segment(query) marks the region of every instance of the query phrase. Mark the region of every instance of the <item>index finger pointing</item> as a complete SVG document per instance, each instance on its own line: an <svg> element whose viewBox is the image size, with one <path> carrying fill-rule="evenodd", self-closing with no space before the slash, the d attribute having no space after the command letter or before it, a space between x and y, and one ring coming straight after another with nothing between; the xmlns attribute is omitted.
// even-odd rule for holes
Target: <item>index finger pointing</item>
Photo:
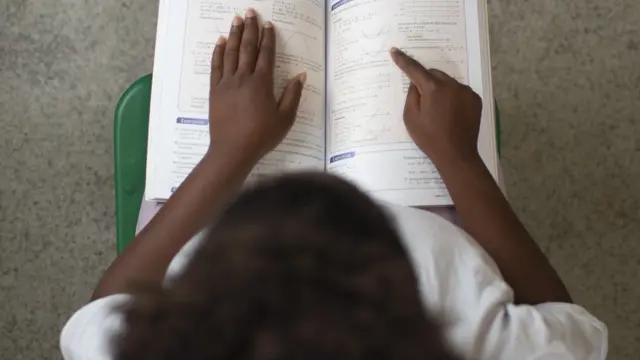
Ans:
<svg viewBox="0 0 640 360"><path fill-rule="evenodd" d="M410 80L421 92L427 88L425 87L432 85L438 81L435 77L431 74L416 60L412 58L397 48L394 47L390 50L392 58L398 67L408 76Z"/></svg>

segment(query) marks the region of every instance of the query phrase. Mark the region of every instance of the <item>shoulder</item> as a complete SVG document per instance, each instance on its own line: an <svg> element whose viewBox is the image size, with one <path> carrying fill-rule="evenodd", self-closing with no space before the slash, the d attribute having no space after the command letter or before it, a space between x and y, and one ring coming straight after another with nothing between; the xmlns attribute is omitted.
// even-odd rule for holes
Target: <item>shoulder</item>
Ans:
<svg viewBox="0 0 640 360"><path fill-rule="evenodd" d="M131 295L121 294L100 299L84 306L73 315L64 327L60 337L60 347L64 360L111 360L112 348L111 344L112 338L124 330L124 320L121 309L126 303L132 299ZM166 281L170 281L180 275L206 237L206 231L203 231L192 239L175 257L167 270Z"/></svg>
<svg viewBox="0 0 640 360"><path fill-rule="evenodd" d="M395 206L385 206L395 221L415 270L419 283L420 293L425 307L443 326L444 334L450 345L464 357L482 359L543 359L556 354L564 359L605 359L607 351L608 333L605 325L582 308L572 304L546 304L535 306L520 306L515 304L513 291L504 280L494 261L466 232L441 216L431 212Z"/></svg>
<svg viewBox="0 0 640 360"><path fill-rule="evenodd" d="M488 254L463 230L454 224L456 217L454 211L446 209L441 209L436 212L403 207L392 205L385 205L386 209L393 220L400 235L421 284L432 286L436 285L443 290L452 291L459 291L466 287L460 285L458 281L473 284L482 279L487 279L491 282L502 280L499 270ZM474 274L470 279L469 274Z"/></svg>

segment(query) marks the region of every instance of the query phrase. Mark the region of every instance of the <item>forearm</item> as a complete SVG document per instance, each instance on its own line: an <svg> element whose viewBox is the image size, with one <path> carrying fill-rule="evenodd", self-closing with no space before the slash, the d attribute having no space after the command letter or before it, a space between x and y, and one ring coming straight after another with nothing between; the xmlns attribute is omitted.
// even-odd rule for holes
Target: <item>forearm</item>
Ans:
<svg viewBox="0 0 640 360"><path fill-rule="evenodd" d="M545 256L520 221L479 156L468 159L446 159L436 163L453 200L462 222L463 227L487 252L496 262L506 281L514 290L516 302L526 304L536 304L548 302L571 302L571 299L563 283Z"/></svg>
<svg viewBox="0 0 640 360"><path fill-rule="evenodd" d="M138 283L161 284L167 269L173 258L190 239L212 221L214 217L244 182L252 166L239 166L233 163L205 157L148 225L112 264L103 276L93 294L93 300L118 293L131 293L131 287Z"/></svg>

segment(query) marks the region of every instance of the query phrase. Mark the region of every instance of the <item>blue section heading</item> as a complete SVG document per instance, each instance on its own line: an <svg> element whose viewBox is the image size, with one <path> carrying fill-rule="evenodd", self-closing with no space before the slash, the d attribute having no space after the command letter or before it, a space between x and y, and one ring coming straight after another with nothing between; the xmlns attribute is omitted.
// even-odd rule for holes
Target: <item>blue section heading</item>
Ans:
<svg viewBox="0 0 640 360"><path fill-rule="evenodd" d="M348 159L354 158L356 155L356 153L354 152L350 152L346 153L334 156L330 158L330 163L333 164L333 163Z"/></svg>
<svg viewBox="0 0 640 360"><path fill-rule="evenodd" d="M333 11L340 7L356 0L340 0L333 5L331 9Z"/></svg>
<svg viewBox="0 0 640 360"><path fill-rule="evenodd" d="M177 124L192 125L209 125L209 120L207 119L186 118L181 117L177 119Z"/></svg>

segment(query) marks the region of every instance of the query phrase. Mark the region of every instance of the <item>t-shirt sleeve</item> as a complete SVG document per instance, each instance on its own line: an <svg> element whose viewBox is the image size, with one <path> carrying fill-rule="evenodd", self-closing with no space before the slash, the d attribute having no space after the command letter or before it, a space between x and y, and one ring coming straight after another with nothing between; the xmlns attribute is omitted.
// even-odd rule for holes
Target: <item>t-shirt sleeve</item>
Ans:
<svg viewBox="0 0 640 360"><path fill-rule="evenodd" d="M65 360L111 360L113 352L111 345L111 338L123 330L124 320L119 308L131 300L131 295L120 294L107 297L93 302L85 306L74 314L64 327L60 339L60 349Z"/></svg>
<svg viewBox="0 0 640 360"><path fill-rule="evenodd" d="M112 355L111 339L124 330L124 320L120 308L132 299L132 295L120 294L99 299L85 306L74 314L64 327L60 339L60 346L64 360L112 360ZM184 246L172 261L168 268L165 279L165 283L169 283L182 273L198 249L206 239L207 231L202 231Z"/></svg>
<svg viewBox="0 0 640 360"><path fill-rule="evenodd" d="M454 350L465 359L513 359L522 360L555 359L598 360L606 358L608 338L606 326L581 307L571 304L551 303L534 306L515 305L513 291L504 280L496 264L489 256L470 236L450 222L432 214L412 209L394 208L393 212L416 272L423 301L432 316L443 325L444 336Z"/></svg>
<svg viewBox="0 0 640 360"><path fill-rule="evenodd" d="M528 306L508 304L504 305L497 305L494 312L496 317L487 319L485 335L479 338L482 342L481 351L483 359L525 359L536 360L540 359L595 360L604 360L607 354L608 334L606 326L581 307L573 304L549 303L535 306Z"/></svg>

